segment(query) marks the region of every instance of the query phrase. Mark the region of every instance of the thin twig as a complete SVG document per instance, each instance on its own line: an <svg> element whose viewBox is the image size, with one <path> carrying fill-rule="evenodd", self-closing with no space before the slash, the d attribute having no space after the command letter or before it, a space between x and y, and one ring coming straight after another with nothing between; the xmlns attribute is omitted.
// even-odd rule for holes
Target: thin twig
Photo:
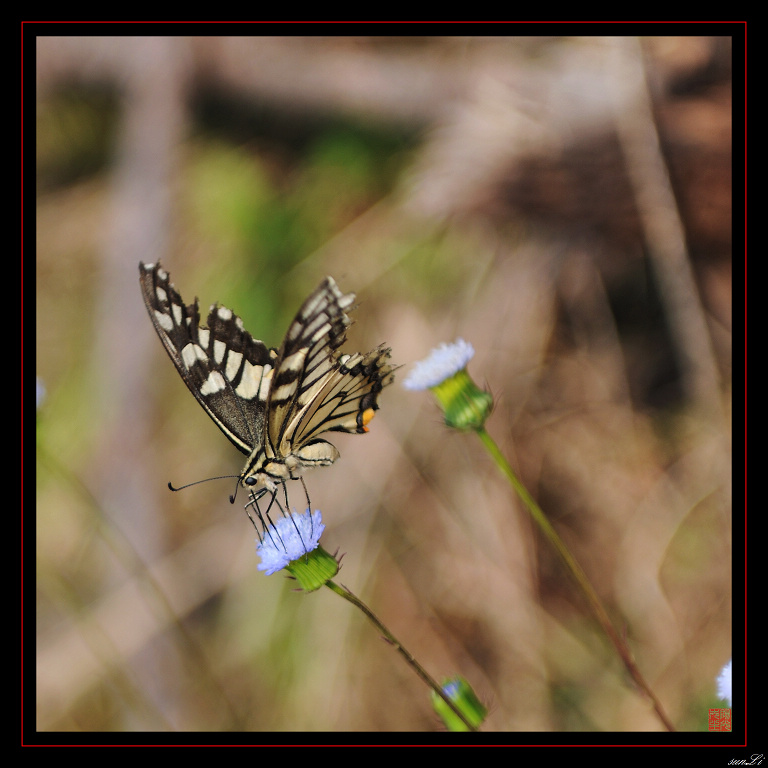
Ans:
<svg viewBox="0 0 768 768"><path fill-rule="evenodd" d="M339 586L330 580L325 583L330 589L360 609L378 629L387 640L403 657L416 673L436 694L440 696L463 723L472 731L478 730L466 717L449 697L444 692L442 688L426 671L406 648L396 638L365 603L345 587Z"/></svg>

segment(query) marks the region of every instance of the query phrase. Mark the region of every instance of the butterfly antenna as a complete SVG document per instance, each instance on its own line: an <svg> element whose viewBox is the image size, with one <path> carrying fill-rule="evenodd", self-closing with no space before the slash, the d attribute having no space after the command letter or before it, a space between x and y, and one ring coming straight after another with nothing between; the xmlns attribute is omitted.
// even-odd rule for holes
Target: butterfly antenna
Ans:
<svg viewBox="0 0 768 768"><path fill-rule="evenodd" d="M208 478L190 483L179 487L174 487L171 482L168 482L168 486L170 490L175 492L183 490L192 486L213 480L227 479L239 476L226 475L228 476L220 476Z"/></svg>
<svg viewBox="0 0 768 768"><path fill-rule="evenodd" d="M241 478L238 476L237 480L234 494L229 495L229 500L231 504L234 504L236 499L237 494L239 487Z"/></svg>

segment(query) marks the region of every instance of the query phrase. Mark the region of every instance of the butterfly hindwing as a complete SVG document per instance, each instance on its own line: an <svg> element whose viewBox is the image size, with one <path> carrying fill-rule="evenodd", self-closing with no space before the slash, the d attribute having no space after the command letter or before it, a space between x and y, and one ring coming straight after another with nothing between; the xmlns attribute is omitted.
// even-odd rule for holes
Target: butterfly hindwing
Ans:
<svg viewBox="0 0 768 768"><path fill-rule="evenodd" d="M306 467L331 464L339 455L335 447L318 436L327 431L363 433L378 406L377 397L382 388L392 381L394 368L387 362L390 350L381 346L366 354L339 354L350 320L346 313L354 304L354 294L343 294L330 276L306 299L290 326L279 352L252 338L236 315L223 306L212 306L205 327L200 327L198 302L185 306L161 265L140 265L143 298L156 330L188 388L234 445L249 456L240 478L245 486L261 484L271 489L285 480L299 477Z"/></svg>
<svg viewBox="0 0 768 768"><path fill-rule="evenodd" d="M289 328L279 354L279 360L270 399L268 433L271 445L279 452L286 450L285 440L297 440L296 428L307 405L321 396L328 377L338 366L336 350L345 341L346 329L350 322L345 312L353 304L354 294L343 295L331 278L326 278L304 303Z"/></svg>
<svg viewBox="0 0 768 768"><path fill-rule="evenodd" d="M389 350L381 347L365 355L339 355L337 350L343 344L350 321L346 313L354 304L354 294L343 294L331 277L327 277L302 306L290 327L282 346L270 401L268 431L270 444L278 455L298 455L305 464L331 464L338 455L336 448L317 437L328 430L363 434L378 405L376 399L381 389L392 380L392 366L388 365Z"/></svg>

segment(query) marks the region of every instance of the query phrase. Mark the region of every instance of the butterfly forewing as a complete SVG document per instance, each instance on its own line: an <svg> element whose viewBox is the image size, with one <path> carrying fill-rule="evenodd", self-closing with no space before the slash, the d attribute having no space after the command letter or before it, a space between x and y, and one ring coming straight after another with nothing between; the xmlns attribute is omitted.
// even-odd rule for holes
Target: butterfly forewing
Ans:
<svg viewBox="0 0 768 768"><path fill-rule="evenodd" d="M251 337L238 317L225 307L211 306L206 328L199 325L198 302L186 307L160 265L140 265L141 285L144 300L156 330L185 383L216 424L241 451L249 455L240 480L247 485L262 484L273 490L277 483L299 476L305 467L331 464L338 456L337 449L317 436L327 431L364 432L376 409L378 392L393 380L393 367L387 363L390 350L382 346L365 355L339 355L338 348L343 344L350 321L346 313L353 306L354 294L343 294L330 276L306 299L288 330L279 353Z"/></svg>
<svg viewBox="0 0 768 768"><path fill-rule="evenodd" d="M240 318L226 308L214 305L208 316L208 328L200 327L198 300L187 307L170 281L168 274L158 265L141 265L140 281L144 300L156 330L179 373L192 393L217 425L239 450L248 455L263 439L267 399L277 353L253 338L243 327Z"/></svg>
<svg viewBox="0 0 768 768"><path fill-rule="evenodd" d="M241 319L225 307L214 305L211 309L207 320L209 336L206 350L208 359L212 359L214 369L221 374L221 378L216 377L210 392L204 393L212 411L219 416L214 418L225 433L231 433L241 438L240 449L247 454L263 441L265 428L268 397L277 357L277 352L254 338L243 327Z"/></svg>

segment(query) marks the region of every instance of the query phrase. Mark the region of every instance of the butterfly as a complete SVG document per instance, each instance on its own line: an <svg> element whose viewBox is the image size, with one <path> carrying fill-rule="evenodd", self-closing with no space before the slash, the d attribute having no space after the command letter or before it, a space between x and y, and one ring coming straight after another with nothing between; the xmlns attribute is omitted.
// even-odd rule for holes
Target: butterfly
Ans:
<svg viewBox="0 0 768 768"><path fill-rule="evenodd" d="M305 301L290 325L280 348L269 348L245 330L241 319L226 307L215 304L210 308L206 327L201 326L198 299L186 306L159 262L155 264L140 264L140 285L144 301L156 331L182 379L203 408L232 443L248 457L238 480L244 487L273 494L290 479L299 479L307 468L332 465L339 457L338 449L319 435L332 431L365 434L377 408L379 392L393 381L394 367L388 363L391 350L382 345L367 353L342 354L338 351L345 339L355 295L342 293L333 279L327 276Z"/></svg>

